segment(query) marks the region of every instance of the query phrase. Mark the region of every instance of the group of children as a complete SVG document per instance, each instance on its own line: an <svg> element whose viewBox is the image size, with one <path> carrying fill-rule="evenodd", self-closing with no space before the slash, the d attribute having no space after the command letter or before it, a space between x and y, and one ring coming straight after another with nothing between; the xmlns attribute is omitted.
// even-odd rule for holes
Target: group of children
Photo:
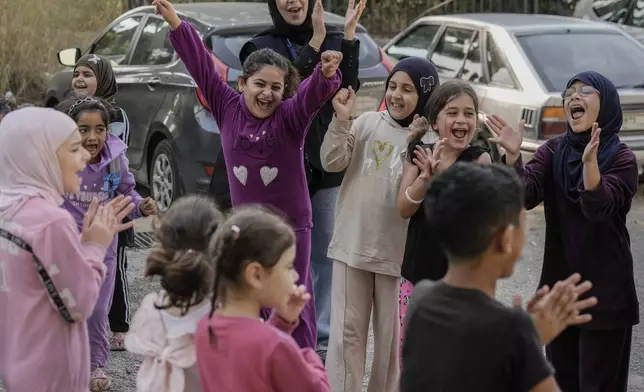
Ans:
<svg viewBox="0 0 644 392"><path fill-rule="evenodd" d="M360 392L363 388L368 330L373 311L374 353L368 391L559 391L626 391L632 327L639 319L626 217L637 188L638 172L634 155L619 139L621 108L615 86L599 73L585 72L572 77L562 96L569 127L565 134L542 145L528 164L521 162L523 123L514 127L498 116L488 116L487 125L504 153L501 163L493 163L486 150L471 145L478 125L478 98L470 84L458 80L440 82L435 66L425 59L407 58L397 63L386 81L386 110L350 117L357 97L352 87L340 88L342 53L325 50L312 75L298 85L298 77L289 61L268 48L248 54L236 91L220 78L196 29L180 19L168 0L152 1L171 28L170 41L205 97L220 130L233 207L225 216L209 198L190 196L178 200L159 221L156 246L147 257L146 276L159 276L161 289L144 299L123 342L125 348L144 357L137 379L137 390L178 392L301 391ZM154 201L139 197L127 167L124 143L109 132L115 122L114 105L96 97L97 90L82 92L58 108L65 113L33 108L11 112L0 125L0 226L1 246L0 311L16 317L0 319L0 379L10 391L107 390L108 315L115 279L116 234L133 226L121 219L155 214ZM336 207L336 224L328 252L333 261L331 330L326 364L315 353L315 315L309 267L311 210L302 150L311 119L331 97L335 114L321 146L320 158L326 172L345 172ZM540 288L526 306L508 307L494 300L497 280L511 276L525 241L525 211L543 202L546 208L546 243ZM16 145L29 146L28 152L17 153Z"/></svg>

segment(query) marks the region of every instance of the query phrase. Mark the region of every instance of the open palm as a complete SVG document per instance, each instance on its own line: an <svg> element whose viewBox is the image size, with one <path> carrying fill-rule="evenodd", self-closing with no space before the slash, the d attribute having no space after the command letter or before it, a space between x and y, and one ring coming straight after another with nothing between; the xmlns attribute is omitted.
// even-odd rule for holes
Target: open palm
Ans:
<svg viewBox="0 0 644 392"><path fill-rule="evenodd" d="M583 153L582 160L583 163L592 163L597 161L597 153L599 148L601 128L598 127L598 123L594 122L592 127L591 136L590 140L586 146Z"/></svg>
<svg viewBox="0 0 644 392"><path fill-rule="evenodd" d="M517 129L512 128L504 119L496 115L487 116L486 122L492 132L496 135L488 140L497 144L504 148L509 155L519 155L524 133L525 120L521 120Z"/></svg>
<svg viewBox="0 0 644 392"><path fill-rule="evenodd" d="M349 0L347 11L345 15L345 35L350 35L349 39L353 39L354 34L359 20L365 8L366 4L366 0L361 0L356 7L355 5L355 0Z"/></svg>

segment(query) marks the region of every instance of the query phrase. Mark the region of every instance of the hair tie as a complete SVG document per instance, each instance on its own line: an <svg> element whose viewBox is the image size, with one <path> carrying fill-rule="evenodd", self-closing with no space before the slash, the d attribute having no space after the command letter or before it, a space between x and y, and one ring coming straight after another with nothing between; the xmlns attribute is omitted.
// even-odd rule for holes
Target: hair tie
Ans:
<svg viewBox="0 0 644 392"><path fill-rule="evenodd" d="M105 111L107 111L107 110L103 104L99 101L90 97L87 97L79 99L71 105L69 109L67 114L71 116L71 115L76 108L80 105L84 103L95 103L99 106Z"/></svg>
<svg viewBox="0 0 644 392"><path fill-rule="evenodd" d="M237 225L233 225L232 224L231 229L234 234L233 237L234 240L238 240L240 235L240 229Z"/></svg>

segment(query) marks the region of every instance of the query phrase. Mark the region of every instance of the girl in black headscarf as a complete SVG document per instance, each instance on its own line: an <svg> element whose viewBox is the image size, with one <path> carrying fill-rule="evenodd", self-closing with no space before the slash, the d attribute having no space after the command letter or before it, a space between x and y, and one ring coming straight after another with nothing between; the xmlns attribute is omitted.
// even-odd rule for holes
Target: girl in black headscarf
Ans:
<svg viewBox="0 0 644 392"><path fill-rule="evenodd" d="M77 96L95 96L109 103L115 108L113 117L110 123L110 132L121 139L128 146L130 129L128 118L124 110L115 104L115 96L118 90L115 74L109 60L95 54L87 54L79 59L75 65L72 82L73 93ZM133 245L134 239L134 229L129 229L119 234L117 253L117 261L115 289L109 316L110 328L113 334L111 349L115 351L124 351L124 336L129 330L129 291L126 273L127 265L127 255L126 248Z"/></svg>
<svg viewBox="0 0 644 392"><path fill-rule="evenodd" d="M579 74L570 79L563 94L563 106L568 122L565 134L550 140L537 149L532 160L524 166L520 158L520 148L523 137L523 120L516 131L498 116L489 117L489 125L499 136L492 139L507 150L504 159L507 164L516 166L525 181L526 209L532 209L543 201L546 221L546 235L542 273L539 286L546 289L575 271L593 283L593 289L587 294L597 297L598 303L590 312L593 320L582 326L570 327L546 347L546 354L556 369L555 378L563 391L604 392L627 392L632 326L639 323L639 307L635 285L629 232L626 226L626 218L638 185L638 165L634 154L618 137L622 124L622 110L617 90L611 81L597 72L587 71Z"/></svg>
<svg viewBox="0 0 644 392"><path fill-rule="evenodd" d="M340 65L342 76L342 88L352 87L354 91L358 91L359 55L359 41L355 39L355 31L360 17L365 8L366 0L360 0L356 6L354 0L350 0L346 15L344 32L324 23L324 13L321 0L268 0L268 6L273 22L273 27L261 33L245 44L239 53L242 64L251 52L263 48L269 48L291 60L303 80L311 74L320 60L320 54L326 50L334 50L343 52L343 59ZM324 361L330 326L331 277L332 263L326 256L333 229L334 219L333 208L344 173L329 173L324 170L320 158L320 148L333 114L333 109L330 99L320 111L309 129L304 152L313 212L311 265L314 282L315 309L310 306L303 311L303 317L315 319L313 311L317 312L317 332L315 325L302 337L305 326L303 322L294 335L299 344L317 349ZM218 201L225 202L220 195L228 193L226 189L221 190L213 189L216 183L227 187L227 182L213 175L211 192L219 196ZM316 332L318 337L317 343L315 339ZM224 174L225 170L216 172Z"/></svg>

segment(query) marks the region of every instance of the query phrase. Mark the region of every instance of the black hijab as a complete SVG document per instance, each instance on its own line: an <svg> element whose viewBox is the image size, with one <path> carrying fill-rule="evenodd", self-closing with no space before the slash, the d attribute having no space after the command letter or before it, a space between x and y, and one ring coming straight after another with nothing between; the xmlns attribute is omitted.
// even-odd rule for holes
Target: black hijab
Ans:
<svg viewBox="0 0 644 392"><path fill-rule="evenodd" d="M597 122L601 132L597 159L601 173L605 172L613 163L617 153L621 147L621 142L618 135L622 125L622 111L619 96L616 88L611 81L599 73L592 71L588 71L577 74L569 80L566 89L570 87L577 81L593 87L600 93L600 107ZM581 133L574 133L568 123L567 129L560 141L555 152L553 160L553 172L556 183L563 188L566 197L571 201L576 203L579 199L579 190L583 188L583 167L582 158L584 150L591 138L591 129Z"/></svg>
<svg viewBox="0 0 644 392"><path fill-rule="evenodd" d="M393 119L403 127L408 127L412 122L415 115L426 116L426 104L432 94L440 85L439 77L435 66L431 61L418 57L408 57L395 64L387 79L385 85L387 89L392 76L399 71L405 72L411 79L415 87L418 94L418 101L415 109L407 118L400 120Z"/></svg>
<svg viewBox="0 0 644 392"><path fill-rule="evenodd" d="M268 5L270 14L273 21L273 27L260 34L261 35L269 35L282 37L287 39L300 46L306 45L311 39L313 35L313 28L312 15L316 0L308 0L308 6L307 15L304 21L301 25L292 25L286 22L280 13L275 0L268 0ZM336 27L325 24L327 34L337 31Z"/></svg>
<svg viewBox="0 0 644 392"><path fill-rule="evenodd" d="M115 96L118 90L114 72L109 60L101 56L94 54L87 54L79 59L75 65L75 69L80 66L89 67L95 74L97 81L95 96L113 104Z"/></svg>

